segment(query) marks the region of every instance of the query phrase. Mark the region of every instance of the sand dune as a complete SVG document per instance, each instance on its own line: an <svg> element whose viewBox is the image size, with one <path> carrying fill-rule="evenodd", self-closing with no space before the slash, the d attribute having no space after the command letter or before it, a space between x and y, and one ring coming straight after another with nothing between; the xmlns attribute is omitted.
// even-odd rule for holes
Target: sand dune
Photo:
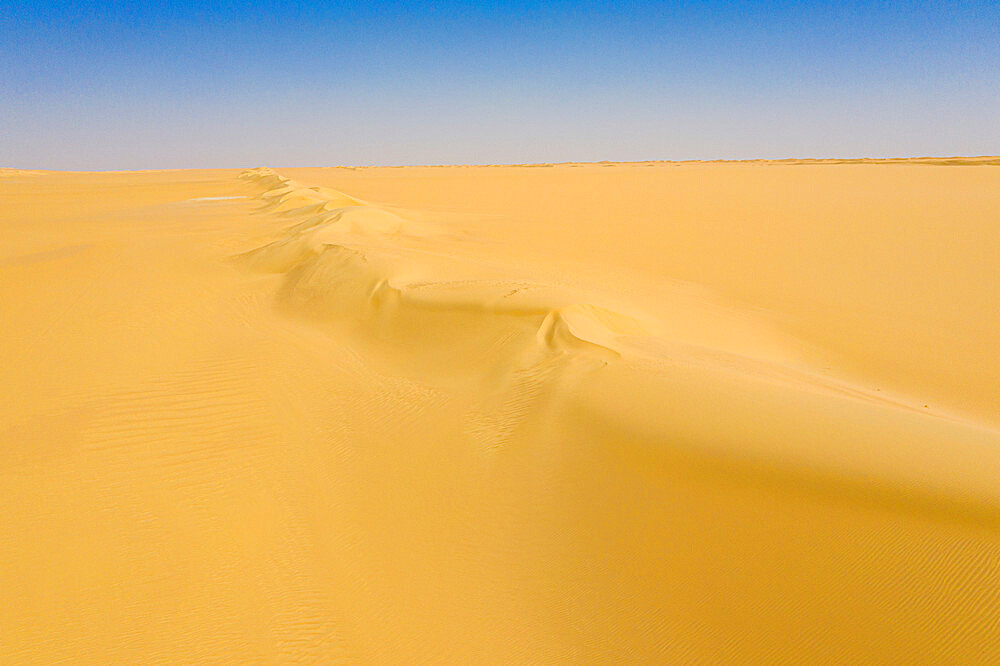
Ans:
<svg viewBox="0 0 1000 666"><path fill-rule="evenodd" d="M297 307L335 323L347 322L358 335L355 345L377 340L394 349L407 348L407 355L418 355L430 347L443 347L452 358L461 347L478 347L503 339L509 344L520 335L547 352L588 351L615 354L617 337L643 330L636 320L590 303L572 303L555 288L537 284L517 283L495 277L495 271L441 252L443 229L412 221L388 211L325 188L308 188L265 169L245 172L242 176L270 187L257 197L270 202L261 210L284 211L305 220L289 227L280 239L243 255L252 267L285 274L280 300L291 307ZM311 205L288 209L289 203L308 201Z"/></svg>
<svg viewBox="0 0 1000 666"><path fill-rule="evenodd" d="M459 167L272 169L98 173L0 171L0 434L0 589L0 661L109 661L803 662L819 661L991 663L1000 659L1000 294L995 270L1000 251L1000 158L986 157Z"/></svg>

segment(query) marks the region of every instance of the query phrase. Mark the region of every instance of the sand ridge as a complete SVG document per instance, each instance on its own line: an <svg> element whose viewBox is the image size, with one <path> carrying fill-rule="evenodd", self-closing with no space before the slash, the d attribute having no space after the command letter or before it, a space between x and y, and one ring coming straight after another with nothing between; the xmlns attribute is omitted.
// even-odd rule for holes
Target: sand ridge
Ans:
<svg viewBox="0 0 1000 666"><path fill-rule="evenodd" d="M412 245L425 244L446 232L431 225L417 223L334 190L301 185L266 168L243 172L240 176L266 187L257 197L266 202L262 210L281 213L300 221L286 229L282 238L244 255L245 261L258 268L284 273L287 277L281 294L285 300L315 310L322 307L335 316L372 321L380 337L409 334L413 320L421 320L431 328L442 312L452 316L465 310L470 320L533 319L534 341L549 352L584 351L615 355L619 354L618 336L643 333L641 323L595 304L557 301L556 289L535 284L511 290L508 283L494 284L477 273L474 266L463 267L472 273L440 279L433 277L442 262L439 256L428 262ZM454 334L444 329L437 329L438 345L455 345L450 337L466 335L468 330L483 324L472 320ZM369 328L362 333L370 338L377 332ZM412 241L406 248L400 240Z"/></svg>

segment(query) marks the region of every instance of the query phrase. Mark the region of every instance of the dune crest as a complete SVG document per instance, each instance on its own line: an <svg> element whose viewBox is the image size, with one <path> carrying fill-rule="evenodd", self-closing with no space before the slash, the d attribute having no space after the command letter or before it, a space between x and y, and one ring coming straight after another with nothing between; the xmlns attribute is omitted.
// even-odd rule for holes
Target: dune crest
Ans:
<svg viewBox="0 0 1000 666"><path fill-rule="evenodd" d="M834 404L843 401L865 409L900 413L906 417L899 427L906 431L928 418L966 424L945 414L930 414L910 397L873 390L800 360L789 338L772 337L779 355L731 344L752 335L769 340L767 321L756 314L734 324L733 332L696 347L684 342L687 327L709 331L720 323L710 317L712 304L705 294L678 300L668 292L665 296L678 315L652 332L637 319L601 305L581 291L532 281L511 282L510 269L484 266L461 255L464 239L434 224L415 221L332 188L309 186L265 168L244 171L240 177L256 185L261 215L277 216L283 226L276 239L236 257L252 269L282 276L275 303L282 312L328 328L363 354L366 361L389 373L402 373L443 386L474 381L482 414L470 416L479 423L497 420L499 432L514 415L505 406L530 383L532 401L547 402L556 412L571 409L578 389L565 382L607 366L602 382L621 374L629 376L630 392L659 395L678 367L692 367L709 376L727 377L751 396L771 384L792 397L814 394ZM793 475L818 465L829 467L846 478L866 469L877 492L905 493L919 487L927 491L929 478L924 463L884 465L862 449L814 449L808 439L788 433L779 449L763 439L757 449L735 439L720 449L725 457L756 459ZM632 414L626 403L602 402L597 408L613 415L622 438L634 439L652 427L659 437L671 438L677 425L651 418L649 410ZM954 497L940 472L934 489L945 506L969 502L994 521L998 496L986 477L969 486L978 489L965 498ZM962 462L953 474L969 473Z"/></svg>
<svg viewBox="0 0 1000 666"><path fill-rule="evenodd" d="M260 212L281 214L297 222L285 229L277 240L242 255L239 259L258 270L286 274L281 301L306 310L314 317L325 317L363 326L362 336L400 343L412 336L413 330L434 331L437 343L453 349L468 346L470 338L479 343L520 334L526 342L534 340L539 352L595 354L605 360L622 354L621 336L642 335L645 331L639 321L597 305L561 301L558 288L526 283L512 290L509 283L484 278L480 268L453 258L449 276L439 275L440 257L424 257L428 241L447 233L434 225L417 222L332 189L306 186L264 167L243 172L240 176L262 187L256 198L265 202Z"/></svg>
<svg viewBox="0 0 1000 666"><path fill-rule="evenodd" d="M448 367L437 362L443 350L453 355L483 348L495 349L496 340L505 340L499 363L512 371L537 364L549 354L581 354L605 363L625 355L651 362L689 363L737 369L739 374L765 380L789 382L801 389L843 396L885 406L913 410L912 401L869 390L799 363L793 340L774 335L768 322L754 313L740 313L741 319L718 319L711 297L703 293L666 295L674 311L668 322L657 322L645 313L639 319L598 304L599 300L578 290L526 280L512 282L506 269L493 274L482 265L453 252L464 240L436 224L416 221L334 189L307 185L262 166L239 174L257 187L258 213L289 221L272 241L235 257L239 262L258 271L284 275L277 302L286 311L350 331L359 347L382 340L384 351L405 351L395 359L407 364L416 357L427 356L427 367ZM695 347L688 341L703 336ZM743 343L757 340L749 349Z"/></svg>

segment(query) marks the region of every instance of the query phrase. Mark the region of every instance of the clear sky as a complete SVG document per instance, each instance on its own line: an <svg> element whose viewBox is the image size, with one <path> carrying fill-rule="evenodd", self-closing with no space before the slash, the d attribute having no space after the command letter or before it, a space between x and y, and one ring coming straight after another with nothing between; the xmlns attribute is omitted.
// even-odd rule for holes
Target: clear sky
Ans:
<svg viewBox="0 0 1000 666"><path fill-rule="evenodd" d="M270 2L60 2L0 0L0 165L51 169L124 169L210 166L483 163L615 160L948 155L1000 154L1000 2L715 2Z"/></svg>

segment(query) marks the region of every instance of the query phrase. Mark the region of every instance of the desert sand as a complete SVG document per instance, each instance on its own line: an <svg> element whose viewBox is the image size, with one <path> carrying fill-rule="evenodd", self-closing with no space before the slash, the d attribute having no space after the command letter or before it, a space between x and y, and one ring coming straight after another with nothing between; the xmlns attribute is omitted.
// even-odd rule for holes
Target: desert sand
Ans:
<svg viewBox="0 0 1000 666"><path fill-rule="evenodd" d="M999 662L1000 646L1000 158L532 165L495 167L297 168L81 173L0 169L0 662L553 662Z"/></svg>

